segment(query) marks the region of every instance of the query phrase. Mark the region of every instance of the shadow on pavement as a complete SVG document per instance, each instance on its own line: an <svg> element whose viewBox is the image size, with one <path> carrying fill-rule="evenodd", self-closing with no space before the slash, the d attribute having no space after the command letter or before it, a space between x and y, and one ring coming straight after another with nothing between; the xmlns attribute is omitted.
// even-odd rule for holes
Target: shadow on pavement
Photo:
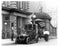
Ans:
<svg viewBox="0 0 59 47"><path fill-rule="evenodd" d="M21 44L11 43L1 44L4 46L15 45L28 45L35 44L37 42L33 41L28 44L20 43Z"/></svg>

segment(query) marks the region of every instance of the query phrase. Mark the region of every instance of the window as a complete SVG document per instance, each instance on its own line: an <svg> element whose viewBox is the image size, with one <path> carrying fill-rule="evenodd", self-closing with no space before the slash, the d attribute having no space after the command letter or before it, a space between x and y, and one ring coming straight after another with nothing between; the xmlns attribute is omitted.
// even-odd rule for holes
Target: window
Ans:
<svg viewBox="0 0 59 47"><path fill-rule="evenodd" d="M14 25L14 23L11 23L11 27L15 26Z"/></svg>
<svg viewBox="0 0 59 47"><path fill-rule="evenodd" d="M5 17L5 20L9 20L9 17Z"/></svg>

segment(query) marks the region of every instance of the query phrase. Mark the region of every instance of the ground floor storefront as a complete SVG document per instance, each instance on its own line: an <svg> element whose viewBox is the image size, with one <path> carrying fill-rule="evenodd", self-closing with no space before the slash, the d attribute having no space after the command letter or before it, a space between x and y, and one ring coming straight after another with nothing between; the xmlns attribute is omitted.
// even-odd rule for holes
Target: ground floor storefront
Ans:
<svg viewBox="0 0 59 47"><path fill-rule="evenodd" d="M30 23L28 22L29 18L27 17L32 14L29 12L24 13L23 11L21 11L19 12L12 9L12 10L10 10L6 8L6 9L4 9L2 10L2 37L4 40L5 38L11 38L11 35L12 35L12 30L14 32L14 37L17 35L18 32L18 28L21 28L24 27L25 24ZM10 11L12 12L10 13ZM12 10L13 10L13 11Z"/></svg>

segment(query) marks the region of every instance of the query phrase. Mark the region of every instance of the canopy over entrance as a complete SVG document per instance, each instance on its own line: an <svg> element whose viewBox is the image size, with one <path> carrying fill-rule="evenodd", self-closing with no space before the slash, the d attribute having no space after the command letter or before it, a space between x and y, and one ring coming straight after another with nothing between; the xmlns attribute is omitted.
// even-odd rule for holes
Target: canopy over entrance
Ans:
<svg viewBox="0 0 59 47"><path fill-rule="evenodd" d="M40 13L33 13L36 15L36 19L46 19L51 20L51 17L46 13L42 13L44 12Z"/></svg>

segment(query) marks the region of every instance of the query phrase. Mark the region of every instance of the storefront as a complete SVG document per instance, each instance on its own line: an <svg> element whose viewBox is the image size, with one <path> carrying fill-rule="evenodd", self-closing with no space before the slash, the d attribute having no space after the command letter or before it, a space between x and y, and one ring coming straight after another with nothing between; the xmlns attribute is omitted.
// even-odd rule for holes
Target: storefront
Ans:
<svg viewBox="0 0 59 47"><path fill-rule="evenodd" d="M12 9L8 8L2 8L2 38L10 38L11 37L12 29L13 26L13 29L15 35L17 32L18 28L22 27L26 24L28 23L29 17L32 13L28 12L21 11L21 10L14 9L10 8Z"/></svg>

